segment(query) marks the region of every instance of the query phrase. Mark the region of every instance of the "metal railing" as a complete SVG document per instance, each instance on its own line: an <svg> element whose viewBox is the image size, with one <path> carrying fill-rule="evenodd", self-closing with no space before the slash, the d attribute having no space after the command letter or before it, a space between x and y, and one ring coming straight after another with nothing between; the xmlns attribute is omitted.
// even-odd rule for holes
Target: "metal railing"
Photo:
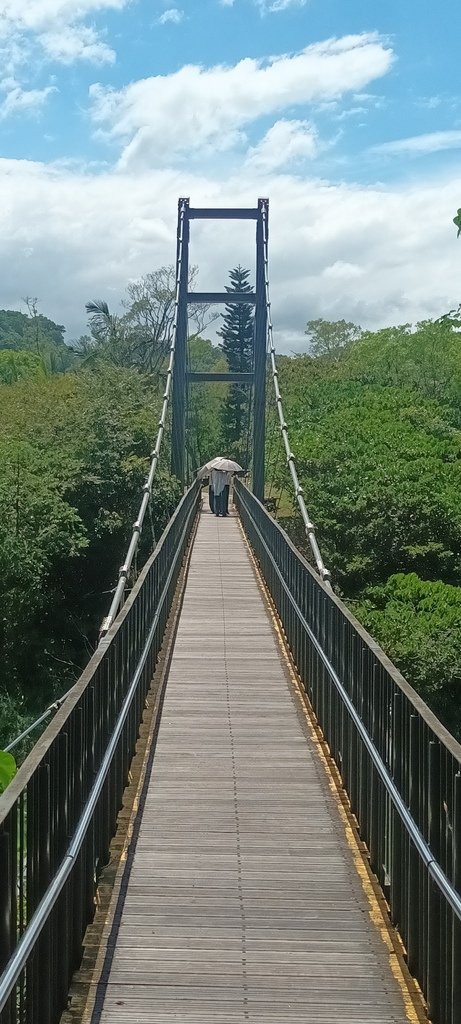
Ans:
<svg viewBox="0 0 461 1024"><path fill-rule="evenodd" d="M368 848L371 866L387 898L393 923L398 929L407 952L408 965L427 999L430 1016L437 1024L460 1024L461 1012L461 748L344 605L323 583L272 517L240 481L236 482L234 496L240 518L277 610L301 680L342 779L362 837Z"/></svg>
<svg viewBox="0 0 461 1024"><path fill-rule="evenodd" d="M0 971L0 1024L56 1024L66 1004L71 976L81 959L83 935L94 914L97 879L109 855L109 845L114 832L152 676L157 661L181 566L200 504L200 485L196 481L184 496L138 580L126 604L72 691L0 800Z"/></svg>

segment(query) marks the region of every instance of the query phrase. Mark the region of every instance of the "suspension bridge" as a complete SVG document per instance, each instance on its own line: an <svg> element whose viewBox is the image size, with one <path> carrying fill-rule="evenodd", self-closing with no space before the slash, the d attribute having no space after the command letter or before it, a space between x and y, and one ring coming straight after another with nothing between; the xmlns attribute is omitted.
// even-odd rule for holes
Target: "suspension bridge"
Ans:
<svg viewBox="0 0 461 1024"><path fill-rule="evenodd" d="M158 434L131 541L96 652L0 800L0 1024L115 1024L285 1022L296 1024L415 1024L430 1019L440 1024L460 1024L461 1012L461 749L335 594L310 521L289 440L278 379L269 293L267 199L248 209L197 209L179 200L175 320ZM208 375L191 373L186 360L188 302L254 304L254 354L252 371L225 377L253 389L252 487L236 480L230 518L217 519L203 506L200 482L187 482L185 455L187 388ZM188 292L190 222L199 219L253 219L256 227L256 287L253 293ZM264 507L266 377L272 379L283 448L312 554L311 566ZM183 485L183 495L158 544L131 589L128 584L159 461L170 401L172 405L172 470Z"/></svg>

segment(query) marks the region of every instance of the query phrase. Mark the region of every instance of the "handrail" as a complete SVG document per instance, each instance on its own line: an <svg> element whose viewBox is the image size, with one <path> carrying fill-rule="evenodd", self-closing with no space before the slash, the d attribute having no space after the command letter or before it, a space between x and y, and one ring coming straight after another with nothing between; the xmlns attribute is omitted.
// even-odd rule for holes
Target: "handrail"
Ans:
<svg viewBox="0 0 461 1024"><path fill-rule="evenodd" d="M336 595L329 591L273 518L241 481L236 482L234 494L241 520L279 614L298 672L346 789L363 838L370 852L370 861L389 902L392 920L400 931L408 954L408 964L428 1000L431 1019L442 1024L458 1024L461 1019L461 986L458 980L461 951L461 748Z"/></svg>
<svg viewBox="0 0 461 1024"><path fill-rule="evenodd" d="M182 499L118 617L68 697L0 799L0 1021L5 1024L53 1024L57 1024L66 1001L71 974L79 962L84 931L94 912L95 881L107 858L152 675L157 659L183 558L202 497L197 480Z"/></svg>
<svg viewBox="0 0 461 1024"><path fill-rule="evenodd" d="M7 967L0 977L0 1011L4 1008L14 985L25 965L60 893L71 872L88 830L99 799L127 717L146 662L159 621L160 613L171 583L177 559L176 557L172 564L159 601L159 606L156 612L130 686L123 703L112 735L83 812L77 825L75 833L59 868L38 906L36 911L26 928ZM181 535L178 551L183 549L189 525L186 521Z"/></svg>
<svg viewBox="0 0 461 1024"><path fill-rule="evenodd" d="M154 564L158 559L174 527L191 497L199 498L199 483L195 481L185 493L159 539L154 550L142 570L128 598L107 635L103 639L89 661L79 678L68 693L67 698L53 720L42 734L5 791L0 797L0 826L15 799L32 777L37 767L43 760L50 746L62 730L67 726L69 717L92 680L94 675L104 658L105 653L114 642L130 612Z"/></svg>
<svg viewBox="0 0 461 1024"><path fill-rule="evenodd" d="M339 677L295 600L275 561L274 570L292 608L310 639L342 700L389 795L398 813L423 861L446 898L457 917L461 922L461 897L437 863L431 850L413 819L372 739L359 716ZM259 539L267 554L272 559L271 553L258 524L254 523ZM243 503L246 498L241 497Z"/></svg>

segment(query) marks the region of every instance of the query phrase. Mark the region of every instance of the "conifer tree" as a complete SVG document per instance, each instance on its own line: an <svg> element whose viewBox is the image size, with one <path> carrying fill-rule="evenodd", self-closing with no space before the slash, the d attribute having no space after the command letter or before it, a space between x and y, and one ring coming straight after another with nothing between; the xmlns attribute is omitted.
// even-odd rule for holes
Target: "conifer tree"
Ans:
<svg viewBox="0 0 461 1024"><path fill-rule="evenodd" d="M251 372L253 364L254 309L251 303L232 303L231 299L224 309L222 330L217 333L223 339L220 346L226 358L230 372ZM223 453L232 456L246 468L246 463L248 452L247 438L251 391L247 384L231 384L222 412L222 429ZM230 285L225 287L231 297L232 292L252 292L248 279L251 272L239 266L230 272Z"/></svg>

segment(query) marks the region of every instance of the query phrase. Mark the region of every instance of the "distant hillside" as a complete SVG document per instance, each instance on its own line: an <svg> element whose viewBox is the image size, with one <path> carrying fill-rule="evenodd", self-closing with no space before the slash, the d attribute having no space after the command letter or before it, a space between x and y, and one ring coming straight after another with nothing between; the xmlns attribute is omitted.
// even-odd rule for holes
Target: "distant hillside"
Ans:
<svg viewBox="0 0 461 1024"><path fill-rule="evenodd" d="M73 353L64 342L65 327L57 324L43 315L37 313L33 307L29 314L13 310L0 310L0 350L21 351L25 350L34 354L39 357L49 371L54 372L61 372L69 368L73 362Z"/></svg>

